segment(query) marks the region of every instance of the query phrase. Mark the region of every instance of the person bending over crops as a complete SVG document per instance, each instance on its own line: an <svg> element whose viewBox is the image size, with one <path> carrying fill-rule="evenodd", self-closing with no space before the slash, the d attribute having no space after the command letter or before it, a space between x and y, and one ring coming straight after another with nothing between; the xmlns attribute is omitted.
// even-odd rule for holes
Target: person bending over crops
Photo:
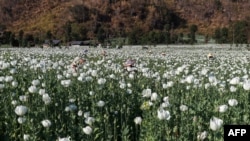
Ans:
<svg viewBox="0 0 250 141"><path fill-rule="evenodd" d="M210 53L207 55L208 59L214 59L214 56Z"/></svg>
<svg viewBox="0 0 250 141"><path fill-rule="evenodd" d="M136 60L131 59L127 59L129 60L125 60L127 61L123 63L124 69L129 72L136 72L137 70L137 68L135 66Z"/></svg>
<svg viewBox="0 0 250 141"><path fill-rule="evenodd" d="M107 52L104 50L102 50L101 55L105 57L106 55L107 57Z"/></svg>
<svg viewBox="0 0 250 141"><path fill-rule="evenodd" d="M82 53L82 55L86 56L88 53L88 49L84 49Z"/></svg>
<svg viewBox="0 0 250 141"><path fill-rule="evenodd" d="M71 68L72 68L74 72L77 72L80 66L84 64L86 61L84 58L77 56L77 58L76 56L71 64Z"/></svg>

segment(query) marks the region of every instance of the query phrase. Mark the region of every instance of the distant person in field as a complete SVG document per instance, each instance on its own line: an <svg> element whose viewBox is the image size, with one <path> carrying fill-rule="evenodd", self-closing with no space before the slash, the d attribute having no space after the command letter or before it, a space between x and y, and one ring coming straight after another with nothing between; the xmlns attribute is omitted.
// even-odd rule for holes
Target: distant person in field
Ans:
<svg viewBox="0 0 250 141"><path fill-rule="evenodd" d="M73 69L73 72L77 72L79 69L79 67L83 65L86 61L84 58L78 56L76 57L75 57L73 61L70 66L71 66L71 69Z"/></svg>
<svg viewBox="0 0 250 141"><path fill-rule="evenodd" d="M104 50L102 50L101 55L105 57L106 55L107 57L107 52Z"/></svg>
<svg viewBox="0 0 250 141"><path fill-rule="evenodd" d="M129 72L136 72L137 70L137 68L135 66L136 60L134 60L130 58L126 60L123 64L124 69Z"/></svg>
<svg viewBox="0 0 250 141"><path fill-rule="evenodd" d="M210 52L207 56L208 59L214 59L214 57Z"/></svg>
<svg viewBox="0 0 250 141"><path fill-rule="evenodd" d="M164 52L161 53L162 56L166 56L166 53Z"/></svg>
<svg viewBox="0 0 250 141"><path fill-rule="evenodd" d="M84 49L82 53L83 56L86 56L88 53L88 49Z"/></svg>

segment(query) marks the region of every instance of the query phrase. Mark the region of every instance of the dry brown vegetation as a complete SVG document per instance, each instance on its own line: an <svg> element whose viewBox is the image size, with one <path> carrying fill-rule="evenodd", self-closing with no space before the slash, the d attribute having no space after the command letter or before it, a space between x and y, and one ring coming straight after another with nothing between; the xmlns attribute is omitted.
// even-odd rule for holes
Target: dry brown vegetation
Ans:
<svg viewBox="0 0 250 141"><path fill-rule="evenodd" d="M164 25L168 24L178 32L188 31L188 26L194 24L198 26L198 32L205 34L212 34L215 28L220 27L227 27L236 20L250 20L250 0L218 0L220 4L216 3L216 0L52 0L0 0L0 23L6 25L7 29L16 33L20 30L22 30L36 34L44 33L50 29L55 36L60 37L64 32L63 26L69 21L80 27L87 29L87 36L90 38L94 37L99 27L102 27L108 33L114 35L126 33L131 31L135 28L139 28L146 32L150 30L164 30ZM173 17L178 18L180 19L173 19Z"/></svg>

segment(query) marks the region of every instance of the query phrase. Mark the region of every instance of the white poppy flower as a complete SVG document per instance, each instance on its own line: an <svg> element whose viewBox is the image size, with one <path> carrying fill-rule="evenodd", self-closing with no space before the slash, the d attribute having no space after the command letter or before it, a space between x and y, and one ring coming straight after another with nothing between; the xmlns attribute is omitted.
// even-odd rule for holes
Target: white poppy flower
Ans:
<svg viewBox="0 0 250 141"><path fill-rule="evenodd" d="M42 99L45 103L47 106L50 102L51 104L51 99L49 95L47 94L43 94L42 97Z"/></svg>
<svg viewBox="0 0 250 141"><path fill-rule="evenodd" d="M89 126L87 126L82 129L85 134L90 135L92 132L93 131L91 127Z"/></svg>
<svg viewBox="0 0 250 141"><path fill-rule="evenodd" d="M70 137L60 138L59 136L58 141L71 141L71 137L69 136Z"/></svg>
<svg viewBox="0 0 250 141"><path fill-rule="evenodd" d="M40 84L40 82L37 78L37 80L33 80L32 83L33 86L36 86Z"/></svg>
<svg viewBox="0 0 250 141"><path fill-rule="evenodd" d="M16 100L12 100L11 103L11 104L15 106L17 103L17 101Z"/></svg>
<svg viewBox="0 0 250 141"><path fill-rule="evenodd" d="M130 79L134 79L134 74L132 73L130 73L129 76Z"/></svg>
<svg viewBox="0 0 250 141"><path fill-rule="evenodd" d="M230 86L230 92L236 92L236 90L237 90L235 86Z"/></svg>
<svg viewBox="0 0 250 141"><path fill-rule="evenodd" d="M82 116L83 112L82 110L79 110L77 114L78 116Z"/></svg>
<svg viewBox="0 0 250 141"><path fill-rule="evenodd" d="M244 82L243 85L244 90L250 90L250 80L248 80Z"/></svg>
<svg viewBox="0 0 250 141"><path fill-rule="evenodd" d="M18 82L16 81L12 81L11 85L14 87L17 87L18 86Z"/></svg>
<svg viewBox="0 0 250 141"><path fill-rule="evenodd" d="M4 84L0 84L0 89L2 89L6 86Z"/></svg>
<svg viewBox="0 0 250 141"><path fill-rule="evenodd" d="M186 80L186 82L190 84L193 83L194 79L194 76L192 75L188 75L190 76L187 76L185 80Z"/></svg>
<svg viewBox="0 0 250 141"><path fill-rule="evenodd" d="M159 110L158 108L157 115L158 119L163 120L169 120L171 116L170 117L170 112L161 108Z"/></svg>
<svg viewBox="0 0 250 141"><path fill-rule="evenodd" d="M164 103L165 102L169 102L169 97L167 96L163 98Z"/></svg>
<svg viewBox="0 0 250 141"><path fill-rule="evenodd" d="M13 76L6 76L5 78L5 82L11 82L13 80Z"/></svg>
<svg viewBox="0 0 250 141"><path fill-rule="evenodd" d="M23 137L24 141L28 141L30 139L30 135L28 134L24 134Z"/></svg>
<svg viewBox="0 0 250 141"><path fill-rule="evenodd" d="M94 95L94 92L93 91L89 91L89 95L92 95L90 96Z"/></svg>
<svg viewBox="0 0 250 141"><path fill-rule="evenodd" d="M84 79L87 81L92 81L94 79L90 76L88 76Z"/></svg>
<svg viewBox="0 0 250 141"><path fill-rule="evenodd" d="M157 93L153 92L155 93L152 93L151 97L151 101L156 101L158 96Z"/></svg>
<svg viewBox="0 0 250 141"><path fill-rule="evenodd" d="M88 117L85 119L85 123L89 125L92 125L93 122L95 122L95 118L92 117Z"/></svg>
<svg viewBox="0 0 250 141"><path fill-rule="evenodd" d="M23 124L26 120L26 118L24 117L18 117L18 119L17 120L19 124Z"/></svg>
<svg viewBox="0 0 250 141"><path fill-rule="evenodd" d="M96 82L100 85L102 85L106 83L106 79L102 78L98 79L98 82Z"/></svg>
<svg viewBox="0 0 250 141"><path fill-rule="evenodd" d="M97 102L97 106L99 107L103 107L105 104L105 102L101 100Z"/></svg>
<svg viewBox="0 0 250 141"><path fill-rule="evenodd" d="M92 70L91 73L92 76L95 77L97 76L97 70Z"/></svg>
<svg viewBox="0 0 250 141"><path fill-rule="evenodd" d="M24 102L28 101L28 96L24 95L20 95L19 98L20 101Z"/></svg>
<svg viewBox="0 0 250 141"><path fill-rule="evenodd" d="M238 105L238 101L235 99L229 99L228 102L229 105L232 106L237 106Z"/></svg>
<svg viewBox="0 0 250 141"><path fill-rule="evenodd" d="M58 80L60 80L64 77L62 75L58 74L57 77Z"/></svg>
<svg viewBox="0 0 250 141"><path fill-rule="evenodd" d="M180 108L181 112L182 110L183 112L188 110L188 107L185 105L181 105Z"/></svg>
<svg viewBox="0 0 250 141"><path fill-rule="evenodd" d="M151 89L144 89L142 92L142 96L145 97L151 97L152 92Z"/></svg>
<svg viewBox="0 0 250 141"><path fill-rule="evenodd" d="M130 89L128 89L126 90L128 94L132 94L132 90Z"/></svg>
<svg viewBox="0 0 250 141"><path fill-rule="evenodd" d="M167 87L168 89L167 84L163 83L162 85L163 89L167 89Z"/></svg>
<svg viewBox="0 0 250 141"><path fill-rule="evenodd" d="M28 112L28 108L26 106L20 105L15 108L15 113L20 116L26 115L25 114Z"/></svg>
<svg viewBox="0 0 250 141"><path fill-rule="evenodd" d="M167 100L165 103L164 101L161 105L162 108L165 108L170 106L170 104Z"/></svg>
<svg viewBox="0 0 250 141"><path fill-rule="evenodd" d="M115 75L114 74L110 74L112 75L109 75L109 78L115 79Z"/></svg>
<svg viewBox="0 0 250 141"><path fill-rule="evenodd" d="M219 108L219 112L223 113L227 111L228 107L227 105L220 105Z"/></svg>
<svg viewBox="0 0 250 141"><path fill-rule="evenodd" d="M75 104L71 104L68 106L66 106L65 110L66 112L73 111L77 110L77 106Z"/></svg>
<svg viewBox="0 0 250 141"><path fill-rule="evenodd" d="M236 85L239 84L240 80L240 78L238 77L234 77L236 78L232 78L229 83L232 85Z"/></svg>
<svg viewBox="0 0 250 141"><path fill-rule="evenodd" d="M218 130L219 128L220 130L221 125L222 127L223 122L224 121L216 117L212 117L212 119L210 119L210 129L212 129L214 131Z"/></svg>
<svg viewBox="0 0 250 141"><path fill-rule="evenodd" d="M90 112L84 112L84 118L88 118L90 116Z"/></svg>
<svg viewBox="0 0 250 141"><path fill-rule="evenodd" d="M45 89L39 89L39 92L37 92L41 95L45 94L46 93Z"/></svg>
<svg viewBox="0 0 250 141"><path fill-rule="evenodd" d="M41 120L41 124L45 127L46 127L46 128L51 126L51 121L47 119L42 121Z"/></svg>
<svg viewBox="0 0 250 141"><path fill-rule="evenodd" d="M202 141L206 139L208 134L207 131L203 131L202 133L198 134L197 139L199 140L197 141Z"/></svg>
<svg viewBox="0 0 250 141"><path fill-rule="evenodd" d="M142 118L140 117L136 117L134 120L135 124L139 125L138 124L140 125L142 121Z"/></svg>
<svg viewBox="0 0 250 141"><path fill-rule="evenodd" d="M71 80L61 80L61 84L65 87L69 87L70 83L71 85Z"/></svg>
<svg viewBox="0 0 250 141"><path fill-rule="evenodd" d="M36 93L37 91L37 90L36 86L30 86L28 89L30 93Z"/></svg>

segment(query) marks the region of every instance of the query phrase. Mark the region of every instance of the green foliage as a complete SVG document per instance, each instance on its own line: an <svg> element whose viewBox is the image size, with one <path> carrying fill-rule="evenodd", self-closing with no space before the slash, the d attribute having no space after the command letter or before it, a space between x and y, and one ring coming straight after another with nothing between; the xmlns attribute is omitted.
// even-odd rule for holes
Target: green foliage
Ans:
<svg viewBox="0 0 250 141"><path fill-rule="evenodd" d="M217 44L218 43L220 44L225 43L229 43L229 32L228 28L224 27L222 28L216 28L214 34L214 38Z"/></svg>
<svg viewBox="0 0 250 141"><path fill-rule="evenodd" d="M229 32L228 28L224 27L221 29L221 43L227 43L229 42L228 38L229 40Z"/></svg>
<svg viewBox="0 0 250 141"><path fill-rule="evenodd" d="M214 34L214 36L216 43L220 43L221 41L221 32L220 28L216 28Z"/></svg>
<svg viewBox="0 0 250 141"><path fill-rule="evenodd" d="M140 44L141 39L140 39L143 35L143 33L141 29L139 28L135 28L132 30L133 31L129 33L128 36L128 43L132 45L135 45Z"/></svg>
<svg viewBox="0 0 250 141"><path fill-rule="evenodd" d="M199 30L198 29L197 25L191 25L190 28L190 33L195 33Z"/></svg>
<svg viewBox="0 0 250 141"><path fill-rule="evenodd" d="M71 34L72 40L80 41L88 39L87 38L87 34L88 30L83 26L79 24L75 23L73 23L72 22L71 27L72 32L71 30L72 33Z"/></svg>
<svg viewBox="0 0 250 141"><path fill-rule="evenodd" d="M22 31L21 29L18 34L18 37L19 47L22 46L23 39L24 33L23 29Z"/></svg>
<svg viewBox="0 0 250 141"><path fill-rule="evenodd" d="M234 24L232 28L233 28L234 39L233 39L236 44L243 44L248 42L248 30L247 30L249 27L248 23L245 21L239 21L235 23Z"/></svg>
<svg viewBox="0 0 250 141"><path fill-rule="evenodd" d="M51 40L53 36L51 31L49 29L46 33L46 39L47 39Z"/></svg>
<svg viewBox="0 0 250 141"><path fill-rule="evenodd" d="M146 33L147 39L149 42L149 44L153 44L153 45L161 43L164 43L165 41L165 37L163 32L157 32L153 31L149 32L147 35Z"/></svg>
<svg viewBox="0 0 250 141"><path fill-rule="evenodd" d="M129 33L128 38L129 42L127 42L131 45L135 45L142 44L142 45L146 44L150 45L163 44L178 43L182 42L181 39L183 35L182 33L181 37L178 37L178 35L174 34L171 36L170 32L166 31L152 31L144 33L139 29L136 29Z"/></svg>
<svg viewBox="0 0 250 141"><path fill-rule="evenodd" d="M35 45L35 40L33 35L31 34L26 34L24 39L25 41L24 45L25 44L24 46L27 47L31 47Z"/></svg>
<svg viewBox="0 0 250 141"><path fill-rule="evenodd" d="M34 39L34 43L37 44L41 45L40 44L42 43L40 39L38 38L40 37L35 37Z"/></svg>
<svg viewBox="0 0 250 141"><path fill-rule="evenodd" d="M23 38L21 45L22 43L22 47L28 47L28 42L27 38Z"/></svg>
<svg viewBox="0 0 250 141"><path fill-rule="evenodd" d="M0 36L0 43L5 44L9 44L10 42L10 37L12 33L13 32L8 31L4 31L3 33L2 31L2 36Z"/></svg>
<svg viewBox="0 0 250 141"><path fill-rule="evenodd" d="M214 0L214 4L215 4L217 10L222 10L223 6L222 8L222 4L220 0Z"/></svg>
<svg viewBox="0 0 250 141"><path fill-rule="evenodd" d="M249 64L244 59L247 52L237 52L237 56L234 61L228 61L235 55L235 51L231 52L218 51L217 55L222 57L218 60L208 61L204 55L210 50L193 50L185 49L176 51L174 48L166 51L170 54L167 58L151 57L137 49L126 49L116 52L114 49L107 60L94 53L99 50L91 49L91 54L88 58L88 62L87 67L97 71L97 75L82 66L79 72L71 73L68 69L68 64L63 62L67 62L75 57L73 54L78 54L78 50L68 50L63 53L51 52L51 50L41 52L35 49L30 52L26 52L20 49L19 52L12 52L4 51L1 59L7 64L2 71L1 93L0 98L1 113L0 120L0 136L2 141L15 140L23 140L24 134L30 135L29 140L41 141L39 140L53 141L70 136L72 140L97 141L177 141L185 141L200 140L196 138L206 131L205 140L215 141L223 140L223 125L216 131L211 130L210 120L214 116L222 120L224 124L244 124L250 122L249 107L249 88L246 82L238 82L238 84L231 85L232 76L239 66L244 66L244 69L249 69ZM128 56L133 51L133 57L138 59L138 66L143 66L145 71L133 74L112 70L112 66L119 67ZM15 112L15 108L19 105L27 106L28 112L22 116L18 116ZM221 78L220 82L230 80L230 85L217 85L217 81L213 78ZM82 129L88 125L92 130L91 135L86 135ZM48 127L44 127L41 122L47 118L52 124ZM232 99L236 99L238 104L233 105L228 102ZM221 112L220 105L227 105L226 111ZM136 124L134 120L136 117L140 117L142 121ZM158 48L152 50L158 53L166 50ZM238 74L240 78L245 76L247 72ZM40 62L41 67L34 67L36 62ZM98 106L101 100L105 103L103 106ZM21 117L26 119L24 123L20 123ZM99 79L104 79L106 83L100 83ZM186 110L182 110L181 106L186 106ZM149 77L149 73L153 73L153 77ZM40 83L32 83L34 79ZM168 111L170 115L161 113ZM69 83L62 83L69 79ZM42 61L46 64L44 67ZM146 89L151 91L145 92ZM217 73L213 73L216 69Z"/></svg>
<svg viewBox="0 0 250 141"><path fill-rule="evenodd" d="M0 31L4 31L6 29L6 25L4 25L0 23Z"/></svg>
<svg viewBox="0 0 250 141"><path fill-rule="evenodd" d="M104 43L106 36L105 30L103 28L99 28L97 34L97 39L100 43Z"/></svg>
<svg viewBox="0 0 250 141"><path fill-rule="evenodd" d="M74 5L76 6L70 7L70 12L72 13L73 17L78 23L82 23L88 21L90 17L90 12L89 12L90 10L88 8L83 5Z"/></svg>
<svg viewBox="0 0 250 141"><path fill-rule="evenodd" d="M72 37L72 27L70 22L67 22L65 26L64 25L65 35L65 41L67 42L71 41Z"/></svg>
<svg viewBox="0 0 250 141"><path fill-rule="evenodd" d="M198 29L197 25L191 25L190 28L190 35L189 33L190 39L190 43L193 44L197 42L195 36L196 33Z"/></svg>
<svg viewBox="0 0 250 141"><path fill-rule="evenodd" d="M15 36L12 32L9 37L9 43L11 47L14 45Z"/></svg>
<svg viewBox="0 0 250 141"><path fill-rule="evenodd" d="M169 28L168 32L170 29L174 30L172 29L177 29L175 28L181 27L186 24L186 20L182 18L177 14L173 11L163 7L162 6L160 10L162 10L158 13L161 13L160 21L162 21L162 22L164 29L167 24L168 26L168 30Z"/></svg>
<svg viewBox="0 0 250 141"><path fill-rule="evenodd" d="M124 38L116 38L112 39L107 39L106 42L111 46L109 47L114 48L121 49L125 43L126 39Z"/></svg>

